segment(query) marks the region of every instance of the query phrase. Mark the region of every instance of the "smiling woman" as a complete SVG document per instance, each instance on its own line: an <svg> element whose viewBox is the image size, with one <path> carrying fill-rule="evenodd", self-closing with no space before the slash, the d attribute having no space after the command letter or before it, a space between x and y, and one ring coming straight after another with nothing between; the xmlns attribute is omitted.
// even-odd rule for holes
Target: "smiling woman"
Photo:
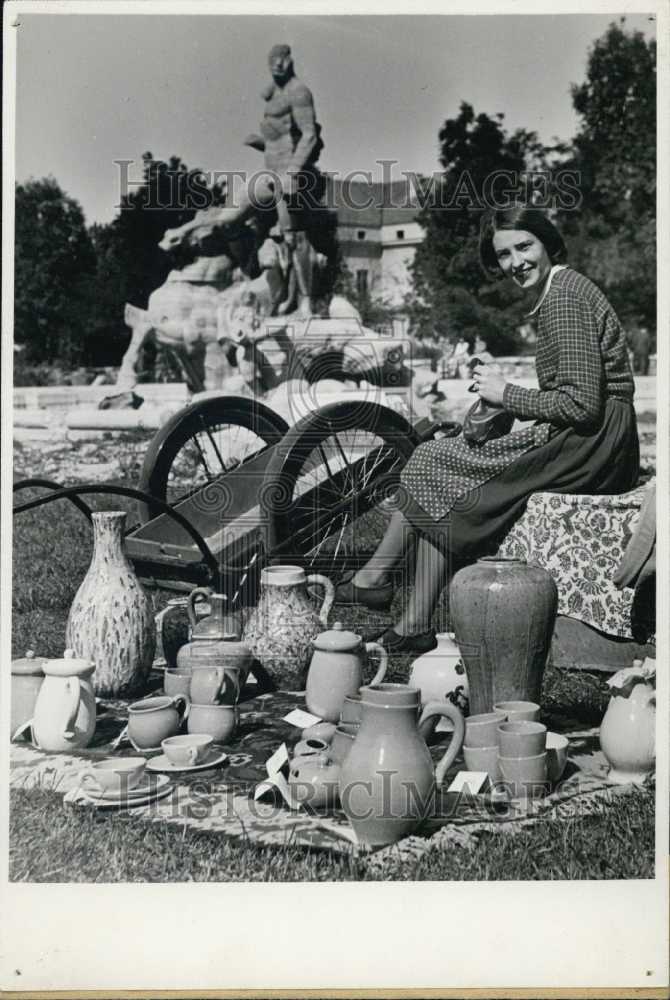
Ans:
<svg viewBox="0 0 670 1000"><path fill-rule="evenodd" d="M499 438L478 444L459 436L431 441L417 448L402 473L403 501L376 553L349 583L349 597L368 604L390 588L392 569L408 549L408 542L419 532L415 588L398 623L380 638L383 644L396 651L422 650L436 645L430 617L449 575L461 566L496 550L534 492L616 494L634 487L639 473L639 448L633 400L634 385L623 333L617 317L603 293L587 278L566 266L567 249L558 230L539 210L522 205L484 215L480 233L480 261L491 278L508 278L525 291L538 325L536 364L539 390L508 383L496 364L480 364L474 368L474 386L482 399L507 411L513 417L530 423Z"/></svg>

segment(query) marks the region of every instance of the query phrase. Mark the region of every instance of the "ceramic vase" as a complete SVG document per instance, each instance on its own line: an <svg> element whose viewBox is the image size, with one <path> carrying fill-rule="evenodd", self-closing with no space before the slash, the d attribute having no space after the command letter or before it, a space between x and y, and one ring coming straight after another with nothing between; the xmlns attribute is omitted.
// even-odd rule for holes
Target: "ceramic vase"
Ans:
<svg viewBox="0 0 670 1000"><path fill-rule="evenodd" d="M440 633L436 635L437 647L423 654L412 662L409 680L410 686L420 688L422 706L433 701L449 701L467 715L469 706L469 685L460 650L452 633Z"/></svg>
<svg viewBox="0 0 670 1000"><path fill-rule="evenodd" d="M601 748L610 765L608 781L615 784L641 784L655 768L655 738L656 704L655 689L650 683L642 682L634 685L631 690L612 694L600 730L600 740Z"/></svg>
<svg viewBox="0 0 670 1000"><path fill-rule="evenodd" d="M395 842L411 832L429 815L434 803L435 791L462 747L464 733L464 720L459 710L449 702L427 704L420 717L420 691L404 684L384 684L361 688L362 721L350 749L341 763L339 791L342 806L360 842L373 846L381 846ZM420 730L435 715L446 716L454 725L454 734L447 750L435 771L431 755Z"/></svg>
<svg viewBox="0 0 670 1000"><path fill-rule="evenodd" d="M528 565L521 560L486 557L456 573L451 583L449 605L456 639L464 661L469 685L469 709L472 714L488 713L496 702L508 700L539 701L543 676L552 638L558 599L556 584L550 574L542 568Z"/></svg>
<svg viewBox="0 0 670 1000"><path fill-rule="evenodd" d="M126 518L125 512L97 512L92 514L94 534L94 548L90 567L74 599L67 621L66 642L74 651L77 657L89 660L95 665L93 684L96 695L114 698L139 693L144 689L153 661L156 642L155 622L152 607L123 549L123 530Z"/></svg>
<svg viewBox="0 0 670 1000"><path fill-rule="evenodd" d="M244 640L273 680L280 686L289 690L304 690L307 669L313 649L313 641L327 623L328 613L334 599L334 587L330 580L318 574L306 575L304 570L297 566L271 566L261 572L261 592L257 608L249 615L244 633ZM307 592L307 584L319 584L325 589L325 595L320 610Z"/></svg>

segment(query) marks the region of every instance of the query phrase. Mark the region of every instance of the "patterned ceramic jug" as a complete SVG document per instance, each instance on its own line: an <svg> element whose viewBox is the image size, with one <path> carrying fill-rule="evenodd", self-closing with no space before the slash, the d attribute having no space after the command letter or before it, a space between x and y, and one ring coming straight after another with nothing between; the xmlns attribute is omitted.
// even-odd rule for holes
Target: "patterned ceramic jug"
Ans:
<svg viewBox="0 0 670 1000"><path fill-rule="evenodd" d="M312 641L327 623L328 614L336 593L330 579L318 574L307 575L301 567L288 565L265 568L261 574L261 593L258 605L249 617L244 634L244 640L270 676L281 686L290 690L304 689L305 676L312 650ZM321 608L318 612L307 591L307 584L318 584L324 588L325 594Z"/></svg>

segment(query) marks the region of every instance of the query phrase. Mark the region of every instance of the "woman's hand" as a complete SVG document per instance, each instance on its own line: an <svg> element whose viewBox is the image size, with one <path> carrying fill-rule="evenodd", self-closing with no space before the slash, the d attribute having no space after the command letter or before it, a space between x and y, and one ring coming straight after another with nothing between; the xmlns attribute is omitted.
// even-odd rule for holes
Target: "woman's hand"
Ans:
<svg viewBox="0 0 670 1000"><path fill-rule="evenodd" d="M475 367L473 372L474 384L481 398L492 404L498 405L502 405L504 390L507 383L498 365L482 364Z"/></svg>

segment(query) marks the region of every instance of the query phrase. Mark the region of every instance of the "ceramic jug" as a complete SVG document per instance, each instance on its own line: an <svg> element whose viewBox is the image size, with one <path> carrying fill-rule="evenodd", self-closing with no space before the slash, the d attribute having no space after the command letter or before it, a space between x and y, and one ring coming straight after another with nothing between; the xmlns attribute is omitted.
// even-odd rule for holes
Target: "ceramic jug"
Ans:
<svg viewBox="0 0 670 1000"><path fill-rule="evenodd" d="M369 652L378 652L380 662L377 672L370 684L375 685L381 683L386 673L388 658L388 652L377 642L363 643L361 636L346 630L340 622L336 622L331 630L320 633L313 641L314 650L309 667L306 686L306 708L327 722L338 723L346 696L356 695L363 682L363 671Z"/></svg>
<svg viewBox="0 0 670 1000"><path fill-rule="evenodd" d="M28 650L25 657L12 661L11 670L12 677L11 688L10 734L12 739L19 736L33 718L35 705L44 677L43 658L37 658L32 650Z"/></svg>
<svg viewBox="0 0 670 1000"><path fill-rule="evenodd" d="M410 686L420 688L422 706L434 701L449 701L457 706L464 714L468 714L469 700L469 685L461 654L453 633L440 633L436 635L437 647L423 654L412 662L409 679Z"/></svg>
<svg viewBox="0 0 670 1000"><path fill-rule="evenodd" d="M79 658L89 660L95 664L93 682L95 693L100 696L115 698L143 691L153 663L156 641L156 629L152 607L123 549L123 530L126 518L126 512L93 512L92 517L94 533L94 546L91 564L71 606L66 627L66 642Z"/></svg>
<svg viewBox="0 0 670 1000"><path fill-rule="evenodd" d="M229 611L227 595L213 592L208 588L202 587L196 587L189 595L187 602L187 609L190 626L190 638L219 638L222 634L240 636L242 630L241 613L237 611L233 612ZM208 603L211 609L210 614L198 619L196 612L196 605L199 599Z"/></svg>
<svg viewBox="0 0 670 1000"><path fill-rule="evenodd" d="M333 584L325 577L318 574L306 575L302 567L289 565L266 567L261 573L261 592L258 606L251 614L246 624L244 638L252 652L275 682L288 690L303 690L306 672L312 650L312 641L327 623L327 617L335 595ZM325 594L321 608L318 612L306 589L308 584L317 584L324 588Z"/></svg>
<svg viewBox="0 0 670 1000"><path fill-rule="evenodd" d="M379 685L361 688L362 722L354 740L341 765L339 791L342 806L359 840L371 846L380 846L393 843L410 833L432 810L436 790L461 748L464 736L464 719L458 708L449 702L428 703L419 717L420 691L407 685L383 683ZM420 731L436 714L449 718L455 727L448 749L434 771L432 757Z"/></svg>
<svg viewBox="0 0 670 1000"><path fill-rule="evenodd" d="M656 694L654 685L655 671L643 668L641 662L636 660L634 667L621 670L608 681L612 694L600 730L600 740L601 748L610 765L608 781L615 784L641 784L655 768L655 755Z"/></svg>
<svg viewBox="0 0 670 1000"><path fill-rule="evenodd" d="M163 657L168 671L176 668L178 650L189 641L191 629L188 611L188 598L175 598L169 600L164 608L155 615L155 619L157 638L157 647L156 654Z"/></svg>
<svg viewBox="0 0 670 1000"><path fill-rule="evenodd" d="M239 700L240 692L250 668L252 658L249 648L236 635L223 633L221 636L204 639L195 639L180 649L177 658L178 671L191 674L190 691L190 700L198 704L212 704L216 703L234 705Z"/></svg>
<svg viewBox="0 0 670 1000"><path fill-rule="evenodd" d="M96 726L96 708L95 697L91 684L94 666L90 661L75 657L72 649L66 649L63 659L46 659L43 666L45 676L37 697L32 725L32 739L36 746L45 751L66 752L87 746L91 742Z"/></svg>
<svg viewBox="0 0 670 1000"><path fill-rule="evenodd" d="M472 714L488 713L498 701L515 700L539 702L543 675L552 638L558 599L556 584L550 574L540 567L527 565L523 560L492 557L485 557L455 574L450 585L449 605L455 636L465 664L469 687L469 709Z"/></svg>

